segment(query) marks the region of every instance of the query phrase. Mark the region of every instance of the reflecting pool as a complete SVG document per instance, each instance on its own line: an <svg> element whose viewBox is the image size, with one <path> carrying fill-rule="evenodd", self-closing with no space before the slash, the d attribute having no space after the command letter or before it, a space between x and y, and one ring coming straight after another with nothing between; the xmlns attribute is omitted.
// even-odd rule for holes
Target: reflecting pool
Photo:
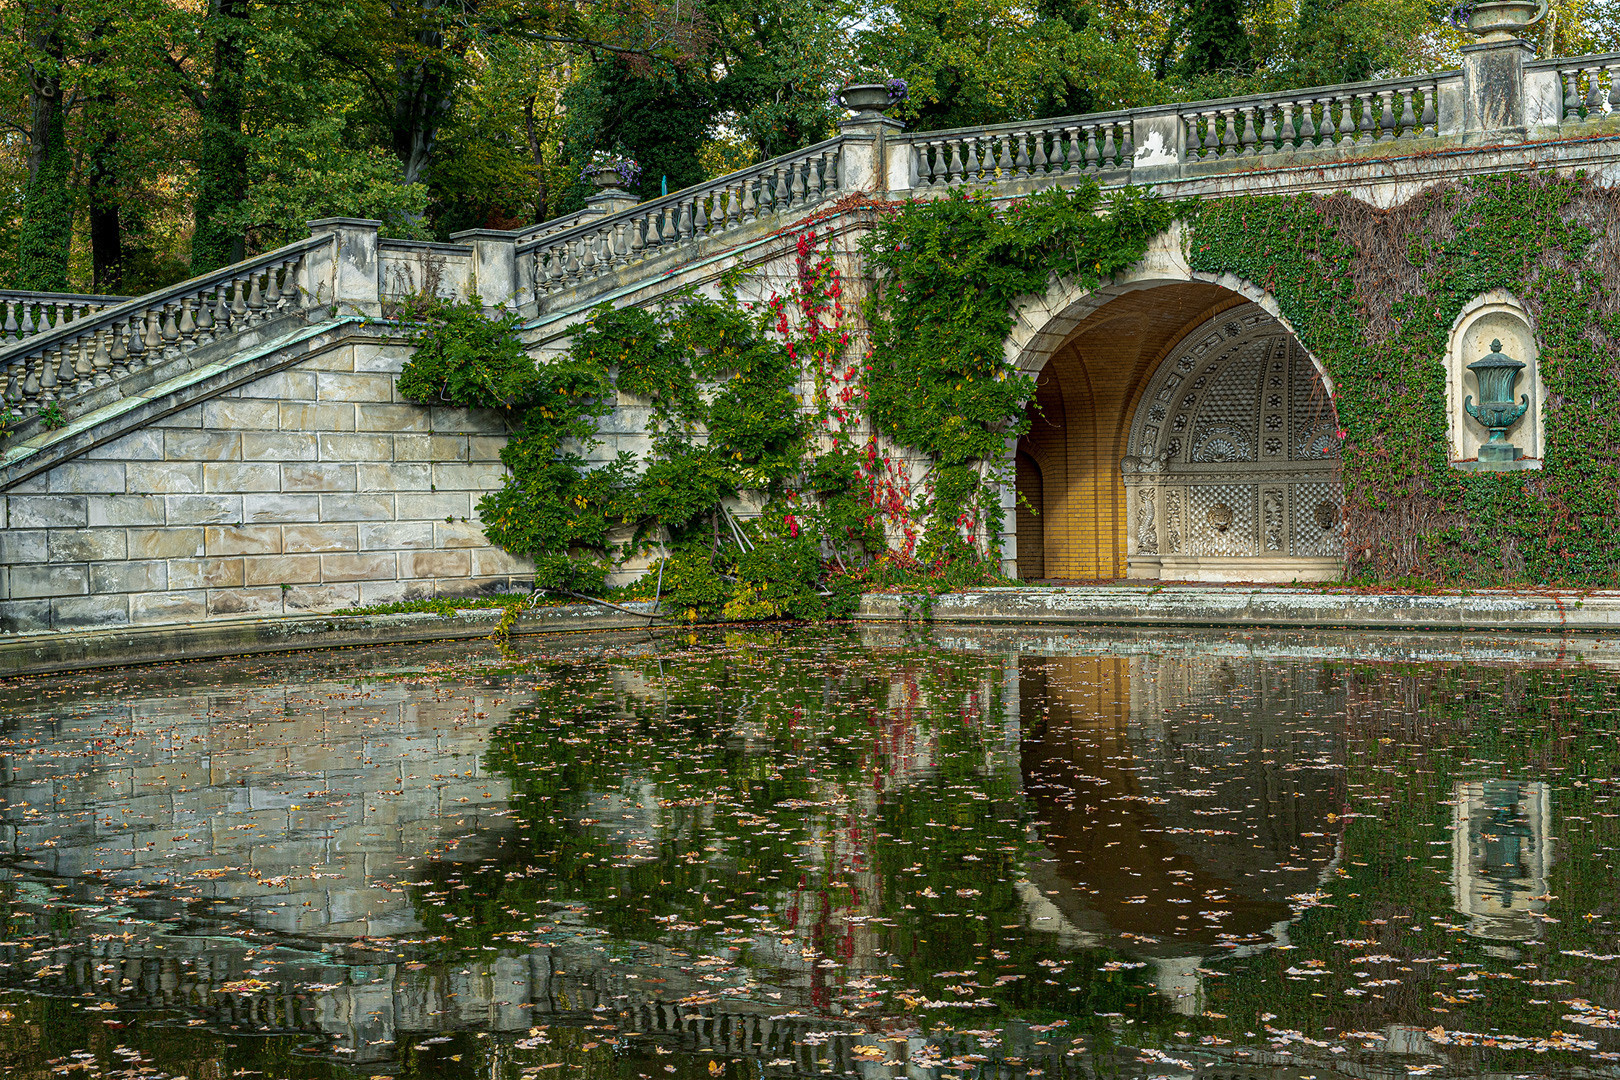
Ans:
<svg viewBox="0 0 1620 1080"><path fill-rule="evenodd" d="M1620 951L1613 858L1620 843L1620 648L1512 639L862 627L620 635L287 655L0 683L0 1073L8 1077L580 1077L649 1080L809 1076L921 1080L1109 1075L1234 1080L1455 1075L1620 1076Z"/></svg>

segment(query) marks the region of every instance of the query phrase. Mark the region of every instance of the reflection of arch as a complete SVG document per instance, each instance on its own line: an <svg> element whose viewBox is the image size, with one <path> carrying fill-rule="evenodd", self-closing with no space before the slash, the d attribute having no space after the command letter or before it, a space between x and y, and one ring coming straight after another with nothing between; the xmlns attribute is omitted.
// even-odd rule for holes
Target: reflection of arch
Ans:
<svg viewBox="0 0 1620 1080"><path fill-rule="evenodd" d="M1137 268L1091 291L1057 278L1045 297L1028 297L1005 347L1008 360L1037 377L1029 432L1016 446L1039 464L1043 481L1041 536L1044 574L1050 578L1110 579L1127 575L1220 577L1206 566L1147 567L1130 558L1140 544L1154 550L1168 525L1158 499L1139 504L1129 495L1120 462L1136 453L1129 445L1130 426L1151 377L1197 327L1239 307L1266 321L1275 334L1290 334L1270 294L1234 276L1194 273L1183 259L1178 225L1156 239ZM1245 568L1238 578L1336 576L1336 552L1313 552L1316 564ZM1239 454L1238 430L1206 430L1208 457L1231 460ZM1304 371L1322 369L1295 341L1292 354ZM1291 513L1285 491L1282 503L1273 492L1272 517ZM1330 393L1331 384L1323 374L1315 385ZM1285 545L1282 558L1293 559L1292 545ZM1018 549L1025 555L1029 538Z"/></svg>

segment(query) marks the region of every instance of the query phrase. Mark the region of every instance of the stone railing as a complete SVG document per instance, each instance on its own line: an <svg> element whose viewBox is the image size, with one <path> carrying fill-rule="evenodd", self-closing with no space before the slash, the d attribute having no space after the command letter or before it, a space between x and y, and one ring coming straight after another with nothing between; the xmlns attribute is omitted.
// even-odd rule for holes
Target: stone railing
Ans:
<svg viewBox="0 0 1620 1080"><path fill-rule="evenodd" d="M725 233L757 219L804 210L847 188L841 173L843 137L839 137L614 214L589 220L579 226L517 244L517 256L531 282L535 298L562 291L616 268L637 262L691 239Z"/></svg>
<svg viewBox="0 0 1620 1080"><path fill-rule="evenodd" d="M1410 79L1305 89L1283 93L974 128L918 133L891 138L891 143L910 144L910 186L925 189L965 183L999 183L1038 177L1197 164L1316 150L1335 150L1435 138L1440 134L1441 82L1460 83L1461 73L1453 72Z"/></svg>
<svg viewBox="0 0 1620 1080"><path fill-rule="evenodd" d="M1620 112L1620 53L1604 54L1534 62L1525 66L1533 74L1556 74L1557 89L1562 91L1558 115L1561 124L1606 119Z"/></svg>
<svg viewBox="0 0 1620 1080"><path fill-rule="evenodd" d="M51 404L73 396L267 320L285 310L302 309L305 299L299 277L309 251L331 240L331 236L316 236L161 290L64 321L0 348L0 397L10 409L28 416Z"/></svg>
<svg viewBox="0 0 1620 1080"><path fill-rule="evenodd" d="M0 341L14 341L47 331L72 320L84 318L105 308L125 301L129 297L80 294L0 290Z"/></svg>

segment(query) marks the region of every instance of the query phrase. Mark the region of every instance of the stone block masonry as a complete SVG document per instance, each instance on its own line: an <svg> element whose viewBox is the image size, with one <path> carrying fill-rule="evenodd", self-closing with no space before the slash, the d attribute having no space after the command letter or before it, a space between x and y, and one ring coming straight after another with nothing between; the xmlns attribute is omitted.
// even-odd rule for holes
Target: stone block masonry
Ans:
<svg viewBox="0 0 1620 1080"><path fill-rule="evenodd" d="M105 423L98 443L6 487L0 495L0 632L11 633L310 613L429 597L456 597L529 588L527 563L488 545L477 517L477 502L502 483L503 420L495 414L418 406L396 397L395 378L410 352L402 342L350 336L265 373L110 437Z"/></svg>

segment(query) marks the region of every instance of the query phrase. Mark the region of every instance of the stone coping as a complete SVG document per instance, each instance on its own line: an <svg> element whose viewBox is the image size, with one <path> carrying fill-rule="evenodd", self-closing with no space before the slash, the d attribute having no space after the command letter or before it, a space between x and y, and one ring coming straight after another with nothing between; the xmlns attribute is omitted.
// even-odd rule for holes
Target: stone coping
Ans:
<svg viewBox="0 0 1620 1080"><path fill-rule="evenodd" d="M966 649L1017 645L1007 634L1022 632L1049 648L1053 639L1044 626L1124 627L1141 639L1134 648L1161 652L1181 644L1200 652L1219 644L1220 637L1271 629L1290 631L1283 650L1346 659L1460 659L1487 660L1578 659L1620 666L1620 645L1587 635L1570 644L1565 635L1620 634L1620 591L1521 593L1494 591L1432 595L1362 594L1286 587L1109 585L1105 586L985 588L927 599L918 595L866 594L855 618L877 630L885 623L930 622L963 628L937 631ZM276 616L82 631L20 634L0 642L0 678L195 659L356 646L473 639L490 636L501 609L462 609L452 616L430 614ZM652 606L632 601L622 611L589 604L560 605L529 610L510 630L514 636L578 632L646 629L652 621L632 613ZM1351 643L1333 631L1403 631ZM1446 631L1442 645L1423 646L1413 632ZM1084 636L1070 643L1074 651L1093 652L1098 643ZM1298 630L1332 637L1331 646L1299 639ZM1179 628L1174 636L1157 632L1166 627Z"/></svg>
<svg viewBox="0 0 1620 1080"><path fill-rule="evenodd" d="M1096 586L983 588L929 598L899 594L866 594L856 618L880 621L928 620L937 623L1007 623L1214 627L1230 629L1256 628L1503 630L1558 634L1620 632L1620 591L1549 591L1532 593L1492 590L1423 594L1364 593L1293 587L1227 585L1102 585Z"/></svg>
<svg viewBox="0 0 1620 1080"><path fill-rule="evenodd" d="M254 654L386 644L488 638L504 612L497 608L460 609L453 617L430 613L288 616L207 621L72 632L54 631L13 635L0 642L0 678L174 661L209 659ZM647 628L651 620L620 611L585 603L536 608L526 613L510 631L515 635ZM626 608L652 607L644 602L625 604Z"/></svg>

